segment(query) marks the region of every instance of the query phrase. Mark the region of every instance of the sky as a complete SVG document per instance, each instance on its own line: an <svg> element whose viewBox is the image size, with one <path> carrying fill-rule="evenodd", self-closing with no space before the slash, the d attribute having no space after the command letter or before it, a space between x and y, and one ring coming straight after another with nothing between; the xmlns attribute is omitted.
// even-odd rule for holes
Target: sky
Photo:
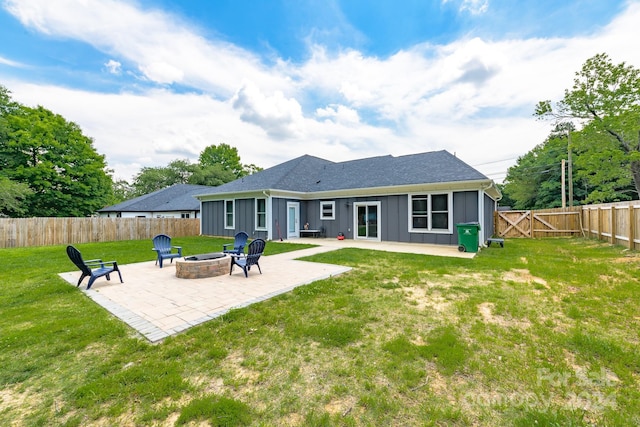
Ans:
<svg viewBox="0 0 640 427"><path fill-rule="evenodd" d="M165 166L177 158L196 162L204 147L224 143L237 148L243 163L267 168L305 154L337 162L381 155L397 156L445 149L500 183L510 165L548 137L553 124L536 120L532 115L537 101L559 101L586 59L605 51L615 64L623 62L640 68L640 0L134 0L0 0L0 84L10 90L13 100L32 107L40 105L79 125L86 136L92 137L96 151L104 155L114 178L131 181L142 168Z"/></svg>

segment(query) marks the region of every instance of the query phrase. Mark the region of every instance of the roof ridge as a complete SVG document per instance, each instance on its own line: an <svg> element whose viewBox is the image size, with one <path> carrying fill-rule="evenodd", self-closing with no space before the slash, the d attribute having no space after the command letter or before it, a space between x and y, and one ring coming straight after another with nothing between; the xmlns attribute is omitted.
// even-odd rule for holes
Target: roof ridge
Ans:
<svg viewBox="0 0 640 427"><path fill-rule="evenodd" d="M286 162L280 165L284 165L291 162L295 162L287 171L285 174L284 172L274 184L280 184L284 182L287 178L291 172L294 172L302 168L302 172L312 172L308 169L310 169L312 165L308 164L312 161L321 161L326 164L328 163L333 164L337 163L315 156L306 154Z"/></svg>

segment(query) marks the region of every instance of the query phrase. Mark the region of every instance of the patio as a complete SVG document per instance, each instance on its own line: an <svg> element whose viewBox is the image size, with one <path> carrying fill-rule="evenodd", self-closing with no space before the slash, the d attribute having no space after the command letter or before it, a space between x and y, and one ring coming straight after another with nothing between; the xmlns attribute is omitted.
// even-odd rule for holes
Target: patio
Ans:
<svg viewBox="0 0 640 427"><path fill-rule="evenodd" d="M302 257L348 247L418 254L472 258L475 254L458 252L455 246L371 242L341 241L334 239L299 239L299 243L312 243L320 246L271 256L261 256L260 263L263 275L254 268L246 279L240 268L234 269L234 274L200 279L182 279L175 276L175 263L168 263L161 269L152 261L120 266L124 281L122 285L117 278L107 281L102 278L96 281L90 290L86 291L86 279L80 288L90 298L154 343L194 326L220 316L232 309L244 307L290 291L297 287L347 272L351 267L296 260ZM59 274L63 279L75 286L80 274L77 270Z"/></svg>

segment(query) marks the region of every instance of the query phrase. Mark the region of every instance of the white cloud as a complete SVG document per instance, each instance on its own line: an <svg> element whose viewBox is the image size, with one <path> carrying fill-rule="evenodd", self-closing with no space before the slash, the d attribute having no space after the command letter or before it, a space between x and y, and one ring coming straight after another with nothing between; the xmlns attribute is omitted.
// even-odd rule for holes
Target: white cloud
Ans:
<svg viewBox="0 0 640 427"><path fill-rule="evenodd" d="M24 67L24 64L22 64L18 62L10 60L1 56L0 57L0 64L18 68L20 67Z"/></svg>
<svg viewBox="0 0 640 427"><path fill-rule="evenodd" d="M463 1L460 7L460 11L469 11L470 13L475 15L484 13L488 10L489 4L489 0L463 0Z"/></svg>
<svg viewBox="0 0 640 427"><path fill-rule="evenodd" d="M391 153L398 155L446 148L471 164L518 157L545 139L551 126L531 118L536 101L561 98L564 89L571 87L573 76L587 58L604 51L615 61L640 66L640 50L636 48L636 29L640 14L640 3L631 2L623 14L592 35L570 38L513 39L496 41L467 37L445 45L417 44L386 58L371 57L355 50L329 52L322 46L313 46L307 62L295 64L280 60L268 68L255 55L228 43L206 39L188 25L163 12L137 9L133 4L114 1L62 0L56 2L25 0L6 2L22 23L45 33L82 40L115 57L104 65L113 72L121 69L121 62L137 67L145 78L162 85L177 83L196 88L201 94L178 94L165 90L107 95L57 87L33 85L14 80L6 83L17 101L31 105L42 104L80 125L119 176L128 179L143 166L165 165L176 158L187 157L194 161L205 146L224 142L237 147L244 162L267 167L305 153L333 160L344 160ZM464 2L461 6L482 10L489 2Z"/></svg>
<svg viewBox="0 0 640 427"><path fill-rule="evenodd" d="M350 124L356 124L360 122L360 119L357 110L347 107L343 105L332 105L325 108L318 108L316 111L316 116L322 119L331 119L337 123Z"/></svg>
<svg viewBox="0 0 640 427"><path fill-rule="evenodd" d="M245 122L254 124L261 127L270 136L278 140L299 137L303 136L303 122L304 120L300 104L293 98L286 98L279 90L268 96L263 94L257 86L248 82L236 93L232 100L233 107L241 112L240 118Z"/></svg>
<svg viewBox="0 0 640 427"><path fill-rule="evenodd" d="M104 65L108 72L112 74L117 75L121 74L122 68L122 67L121 63L112 59L105 63Z"/></svg>
<svg viewBox="0 0 640 427"><path fill-rule="evenodd" d="M138 68L147 79L162 84L180 83L215 92L223 96L230 96L240 87L244 78L257 82L262 87L282 90L288 87L287 79L276 70L265 68L254 54L225 42L205 39L192 24L185 23L174 16L160 11L139 8L133 3L116 0L60 0L55 2L36 0L7 0L4 7L26 26L47 34L82 41L134 64L138 64Z"/></svg>
<svg viewBox="0 0 640 427"><path fill-rule="evenodd" d="M462 12L468 11L470 13L474 15L478 15L487 12L489 5L489 0L461 0L459 7L459 11ZM442 4L446 4L451 2L454 0L442 0Z"/></svg>

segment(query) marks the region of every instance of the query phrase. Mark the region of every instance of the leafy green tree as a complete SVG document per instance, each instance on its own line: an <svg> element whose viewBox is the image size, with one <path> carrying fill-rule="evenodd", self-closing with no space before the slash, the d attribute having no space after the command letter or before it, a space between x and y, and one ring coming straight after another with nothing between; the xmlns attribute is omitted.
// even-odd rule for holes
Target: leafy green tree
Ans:
<svg viewBox="0 0 640 427"><path fill-rule="evenodd" d="M512 207L516 209L540 209L562 207L562 160L567 158L568 150L568 136L563 126L558 126L546 140L524 155L520 157L515 165L509 169L502 188L505 199L510 201ZM573 183L574 193L574 200L581 201L586 197L586 190L582 182L580 167L574 165ZM565 176L565 183L568 187L569 176Z"/></svg>
<svg viewBox="0 0 640 427"><path fill-rule="evenodd" d="M252 164L246 164L244 165L243 166L243 176L251 175L257 172L259 172L263 170L263 168L256 166L258 165Z"/></svg>
<svg viewBox="0 0 640 427"><path fill-rule="evenodd" d="M602 53L588 59L577 74L571 90L565 90L564 98L553 107L550 100L539 102L534 113L538 118L552 118L558 121L577 121L585 125L581 133L583 142L588 143L590 147L582 147L582 156L594 156L594 159L585 160L585 164L594 164L601 171L593 170L585 176L596 196L589 197L593 200L615 198L616 192L612 190L622 184L614 169L622 167L630 172L634 184L635 196L640 195L640 70L624 63L614 64L606 54ZM604 154L612 156L614 162L598 162ZM605 174L602 169L610 169Z"/></svg>
<svg viewBox="0 0 640 427"><path fill-rule="evenodd" d="M516 165L509 168L504 183L504 192L513 202L513 209L524 209L549 208L561 206L561 159L564 153L557 138L550 138L544 143L539 145L524 155L518 158Z"/></svg>
<svg viewBox="0 0 640 427"><path fill-rule="evenodd" d="M213 186L218 186L236 179L236 177L233 172L225 168L219 164L205 166L199 165L192 175L189 180L189 184Z"/></svg>
<svg viewBox="0 0 640 427"><path fill-rule="evenodd" d="M13 181L27 184L32 192L25 200L26 210L25 215L46 217L83 216L91 215L104 206L112 199L112 181L107 172L104 156L98 154L93 146L93 141L84 135L78 126L42 107L32 108L19 105L3 113L4 131L0 135L0 155L3 174Z"/></svg>
<svg viewBox="0 0 640 427"><path fill-rule="evenodd" d="M586 196L585 203L599 203L631 200L637 195L629 162L629 155L619 148L617 141L593 125L589 125L579 132L573 134L573 146L575 150L574 164L577 172L573 175L584 185Z"/></svg>
<svg viewBox="0 0 640 427"><path fill-rule="evenodd" d="M0 176L0 217L21 217L25 215L27 208L24 203L24 201L32 192L27 184L12 181L6 177Z"/></svg>
<svg viewBox="0 0 640 427"><path fill-rule="evenodd" d="M262 170L263 169L253 164L246 165L242 164L237 148L231 146L227 144L223 143L219 145L211 145L205 148L201 153L199 157L199 164L204 168L211 166L218 165L222 166L222 169L231 172L234 178L224 182L228 182L234 179L249 175ZM217 169L212 170L216 171Z"/></svg>
<svg viewBox="0 0 640 427"><path fill-rule="evenodd" d="M197 166L192 164L186 159L180 159L170 162L166 167L144 167L135 177L132 185L133 189L132 196L137 197L177 184L187 184L190 178Z"/></svg>
<svg viewBox="0 0 640 427"><path fill-rule="evenodd" d="M207 147L200 153L199 163L191 164L188 159L180 160L174 160L164 167L145 167L133 179L131 197L136 197L177 184L185 184L218 186L263 169L253 164L247 165L242 164L236 148L225 144L221 144L217 146L213 145Z"/></svg>
<svg viewBox="0 0 640 427"><path fill-rule="evenodd" d="M116 204L131 198L133 194L134 190L133 186L129 182L121 179L113 182L113 201L110 203L111 205Z"/></svg>
<svg viewBox="0 0 640 427"><path fill-rule="evenodd" d="M231 146L227 144L224 143L217 145L211 145L207 147L200 153L199 160L199 164L206 167L206 166L221 165L223 169L230 171L237 178L244 176L244 171L237 148Z"/></svg>

